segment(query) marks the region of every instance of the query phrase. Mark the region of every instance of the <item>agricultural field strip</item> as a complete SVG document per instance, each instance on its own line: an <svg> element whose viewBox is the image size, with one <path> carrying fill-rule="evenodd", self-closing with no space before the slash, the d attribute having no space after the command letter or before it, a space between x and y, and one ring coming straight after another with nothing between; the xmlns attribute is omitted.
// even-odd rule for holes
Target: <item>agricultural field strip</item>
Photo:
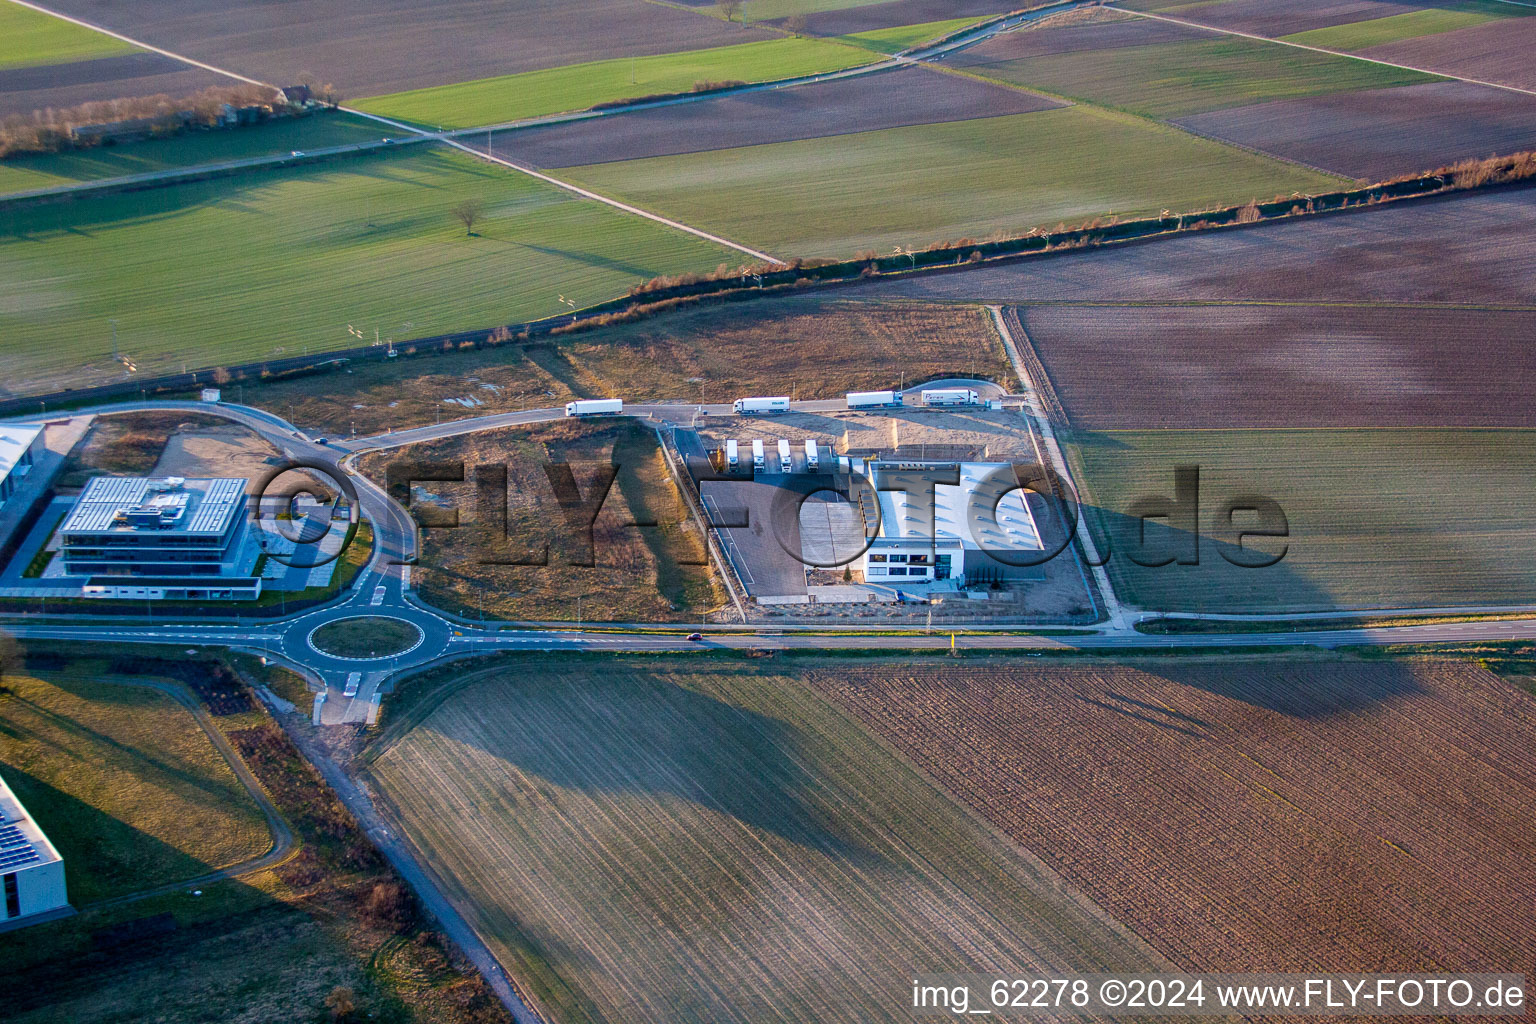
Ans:
<svg viewBox="0 0 1536 1024"><path fill-rule="evenodd" d="M1445 71L1431 71L1427 69L1299 43L1280 38L1274 38L1227 28L1221 28L1147 11L1139 11L1117 6L1113 9L1126 11L1140 17L1163 21L1215 34L1232 36L1261 42L1272 43L1330 55L1362 61L1396 69L1421 73L1530 96L1536 96L1536 91L1505 84L1477 79Z"/></svg>
<svg viewBox="0 0 1536 1024"><path fill-rule="evenodd" d="M782 265L782 260L710 233L560 180L509 160L480 152L453 139L444 138L446 144L474 157L503 166L575 194L729 248L765 262ZM111 36L120 40L203 69L251 84L275 88L267 83L138 41L83 20L64 15L25 0L7 0ZM342 106L343 111L397 128L414 136L432 136L431 132L360 110Z"/></svg>
<svg viewBox="0 0 1536 1024"><path fill-rule="evenodd" d="M569 769L598 768L604 782L638 802L633 810L609 802L598 810L610 821L622 825L617 830L628 848L614 851L593 834L589 825L563 816L565 824L585 839L578 847L586 870L619 877L641 876L653 885L662 875L669 876L671 906L699 906L729 913L718 890L702 890L679 871L646 874L635 869L634 864L675 864L672 856L654 844L652 831L636 820L635 815L648 810L661 822L676 818L676 812L666 807L654 796L640 798L623 786L633 764L640 764L679 783L680 789L729 819L732 813L705 794L697 792L692 776L674 765L647 757L631 743L628 749L604 748L600 763L576 761L569 750L551 751ZM878 838L887 854L925 875L939 866L913 858L917 852L901 842L859 802L834 786L831 791L818 790L818 800L827 802L835 820L856 824L863 839ZM604 951L610 962L633 967L634 949L623 944L622 937L606 933L595 918L579 922L566 918L567 923L583 929L581 948ZM760 838L754 837L748 845L755 854L767 856L783 873L775 887L781 898L792 903L798 895L812 890L808 878ZM728 876L732 873L717 850L740 848L740 830L722 831L718 817L705 816L718 843L700 842L696 830L687 833L696 851ZM967 902L967 921L976 936L1009 935L1012 956L1020 955L1019 941L985 905ZM916 934L900 919L888 919L878 948L893 976L899 976L911 966L885 954L893 948L892 939L914 939ZM864 880L836 860L828 860L833 890L849 894L864 888ZM809 766L767 733L759 723L753 731L792 766L810 778ZM446 698L401 729L378 754L385 754L448 704ZM484 851L466 843L457 844L463 863L482 863ZM954 914L961 909L945 899L925 904L929 914ZM415 764L435 776L444 777L436 758L421 757ZM518 875L530 892L543 892L537 876L524 869ZM718 982L705 970L695 974L692 983L708 987ZM780 990L772 984L759 988L762 998L771 1003ZM863 976L871 991L878 991L887 979ZM816 929L824 937L836 928L832 923L820 919ZM482 837L500 850L506 848L499 836L487 833ZM461 787L451 779L440 784L447 791L458 791ZM508 867L521 866L524 858L506 857ZM468 680L452 686L453 691L484 681ZM604 709L590 705L587 709L599 721ZM743 962L762 960L736 949ZM436 838L453 843L452 829ZM558 914L558 906L545 904L545 912ZM834 1012L836 1008L822 1003L821 1013ZM1008 948L994 948L994 954L1010 955ZM752 863L754 853L748 853L744 863ZM460 714L470 714L472 709L460 708ZM1040 967L1046 962L1031 956ZM378 757L369 759L377 766Z"/></svg>

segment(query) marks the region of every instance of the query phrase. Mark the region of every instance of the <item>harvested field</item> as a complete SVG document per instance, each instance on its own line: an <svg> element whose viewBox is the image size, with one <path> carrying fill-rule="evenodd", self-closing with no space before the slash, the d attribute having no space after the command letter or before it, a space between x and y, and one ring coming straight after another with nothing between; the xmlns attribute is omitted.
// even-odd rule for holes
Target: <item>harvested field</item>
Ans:
<svg viewBox="0 0 1536 1024"><path fill-rule="evenodd" d="M1536 427L1536 354L1529 340L1536 336L1536 311L1436 308L1280 306L1096 306L1027 306L1018 313L1074 428L1086 430L1252 427Z"/></svg>
<svg viewBox="0 0 1536 1024"><path fill-rule="evenodd" d="M467 127L498 124L537 116L582 109L632 98L690 92L698 82L746 82L774 80L828 72L868 63L877 59L866 50L829 41L792 37L639 58L621 58L522 73L374 97L358 102L358 108L409 122L446 127Z"/></svg>
<svg viewBox="0 0 1536 1024"><path fill-rule="evenodd" d="M1370 48L1361 52L1365 56L1527 89L1536 89L1536 62L1531 59L1536 49L1536 18L1524 17L1498 21L1454 31L1431 35Z"/></svg>
<svg viewBox="0 0 1536 1024"><path fill-rule="evenodd" d="M1063 106L1061 101L914 66L797 87L747 93L676 106L631 112L595 120L505 133L493 140L493 153L540 167L585 165L829 137L890 128L1032 112Z"/></svg>
<svg viewBox="0 0 1536 1024"><path fill-rule="evenodd" d="M280 85L291 84L305 71L335 85L345 97L372 95L613 57L662 53L769 38L772 34L643 0L599 0L575 5L558 0L512 0L506 4L475 0L334 0L322 9L286 4L230 5L222 0L144 0L104 7L96 0L55 0L53 8L187 56Z"/></svg>
<svg viewBox="0 0 1536 1024"><path fill-rule="evenodd" d="M1247 613L1536 605L1536 528L1528 514L1536 501L1536 438L1530 430L1391 429L1190 430L1074 432L1068 451L1095 530L1113 553L1107 565L1119 599L1133 606L1153 610ZM1147 525L1145 544L1132 507L1143 498L1173 495L1175 466L1199 466L1199 564L1147 564L1192 556L1196 541L1181 523ZM1278 502L1289 530L1286 539L1251 537L1238 550L1235 532L1259 522L1251 511L1225 519L1224 504L1253 494ZM1268 567L1247 569L1267 555L1284 557Z"/></svg>
<svg viewBox="0 0 1536 1024"><path fill-rule="evenodd" d="M1212 35L1198 29L1140 17L1110 8L1091 8L1038 21L1025 28L992 37L947 59L954 65L982 69L994 63L1064 53L1105 50L1168 43L1209 40Z"/></svg>
<svg viewBox="0 0 1536 1024"><path fill-rule="evenodd" d="M376 337L400 339L509 323L557 312L561 294L582 306L609 298L656 274L713 269L731 251L449 150L417 146L300 167L262 168L225 178L0 210L0 323L7 341L0 362L6 394L38 392L122 379L123 367L113 360L108 318L117 318L119 350L145 375L357 346ZM471 238L451 212L464 200L478 200L484 210Z"/></svg>
<svg viewBox="0 0 1536 1024"><path fill-rule="evenodd" d="M1150 39L1166 36L1171 26L1142 18L1127 27L1112 23L1113 44L1109 49L1052 51L1052 36L1063 33L1079 41L1082 27L1048 28L996 37L953 58L956 64L989 78L1164 119L1270 100L1435 81L1432 76L1267 42L1218 36L1189 29L1194 38L1132 46L1128 41L1138 31ZM1027 55L1011 56L1016 46Z"/></svg>
<svg viewBox="0 0 1536 1024"><path fill-rule="evenodd" d="M836 146L813 140L569 168L561 176L781 255L849 257L862 248L888 252L894 246L1025 231L1114 213L1124 216L1165 208L1188 209L1286 192L1333 189L1337 179L1113 112L1074 105L1027 114L933 124L839 136Z"/></svg>
<svg viewBox="0 0 1536 1024"><path fill-rule="evenodd" d="M1533 10L1493 0L1476 0L1468 3L1458 3L1354 22L1283 36L1286 41L1336 50L1355 51L1402 40L1475 26L1499 19L1529 15Z"/></svg>
<svg viewBox="0 0 1536 1024"><path fill-rule="evenodd" d="M811 672L812 682L1179 965L1193 971L1347 971L1472 970L1530 972L1536 957L1536 933L1529 925L1536 885L1536 771L1528 754L1536 738L1536 699L1481 669L1456 662L1331 659L1278 662L1268 659L1057 666L1039 663L846 665Z"/></svg>
<svg viewBox="0 0 1536 1024"><path fill-rule="evenodd" d="M1225 0L1221 2L1192 4L1183 0L1133 0L1121 5L1133 9L1150 10L1191 22L1276 38L1287 35L1341 24L1402 14L1434 5L1403 0L1286 0L1282 4L1269 0Z"/></svg>
<svg viewBox="0 0 1536 1024"><path fill-rule="evenodd" d="M738 661L709 667L586 658L507 662L420 698L420 705L388 729L368 752L370 780L459 906L545 1012L563 1022L774 1022L891 1020L913 972L949 970L1154 970L1158 958L1082 902L793 676Z"/></svg>
<svg viewBox="0 0 1536 1024"><path fill-rule="evenodd" d="M704 539L671 477L653 429L626 418L595 423L569 422L485 432L412 445L363 457L358 467L383 486L391 464L463 465L464 482L421 481L414 486L409 503L422 527L423 545L413 584L423 600L461 615L521 620L698 621L727 600L708 562ZM562 483L545 467L568 463L569 474ZM498 488L491 473L505 468L505 485ZM493 496L484 508L479 489ZM597 516L591 520L592 503L600 501ZM574 484L577 493L554 490ZM494 497L505 495L505 513Z"/></svg>
<svg viewBox="0 0 1536 1024"><path fill-rule="evenodd" d="M621 394L632 401L685 400L728 402L743 395L793 392L800 398L830 398L852 390L872 390L963 373L1014 385L1012 372L985 312L955 305L899 302L868 303L796 296L760 303L700 307L628 324L615 325L531 345L513 345L421 359L354 363L342 372L246 386L236 394L292 421L336 435L371 434L465 416L560 405L574 398Z"/></svg>
<svg viewBox="0 0 1536 1024"><path fill-rule="evenodd" d="M1019 261L1001 267L933 275L908 281L871 283L855 291L855 295L1001 303L1049 300L1258 300L1427 302L1536 305L1536 187L1446 197L1241 230L1199 233L1162 241Z"/></svg>
<svg viewBox="0 0 1536 1024"><path fill-rule="evenodd" d="M0 117L18 114L27 115L38 109L70 107L93 101L160 94L189 95L209 86L228 84L228 79L157 54L141 51L58 64L0 69Z"/></svg>
<svg viewBox="0 0 1536 1024"><path fill-rule="evenodd" d="M824 9L808 15L808 30L816 35L835 36L878 30L891 27L964 17L980 20L990 15L1003 14L1019 9L1016 0L886 0L855 4L823 4ZM800 0L787 0L797 10L805 10L808 6ZM796 13L793 8L785 13Z"/></svg>
<svg viewBox="0 0 1536 1024"><path fill-rule="evenodd" d="M1284 100L1194 115L1174 122L1200 133L1356 178L1377 181L1400 174L1444 166L1461 160L1536 148L1536 105L1530 97L1462 82L1435 83Z"/></svg>

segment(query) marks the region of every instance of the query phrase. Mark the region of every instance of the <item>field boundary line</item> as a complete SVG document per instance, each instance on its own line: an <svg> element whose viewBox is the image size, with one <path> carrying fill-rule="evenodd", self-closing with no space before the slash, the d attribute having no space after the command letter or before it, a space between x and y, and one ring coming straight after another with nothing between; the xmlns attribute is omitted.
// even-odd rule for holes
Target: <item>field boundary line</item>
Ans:
<svg viewBox="0 0 1536 1024"><path fill-rule="evenodd" d="M1002 306L988 304L987 309L1026 396L1025 419L1038 427L1046 453L1058 472L1076 490L1069 465L1055 435L1040 389L1027 369L1019 347L1007 323ZM1078 536L1103 601L1111 630L1123 633L1128 628L1124 610L1115 594L1103 560L1099 556L1096 543L1088 529L1080 500L1076 504Z"/></svg>
<svg viewBox="0 0 1536 1024"><path fill-rule="evenodd" d="M1435 71L1420 67L1387 61L1355 54L1232 29L1222 28L1150 12L1138 11L1112 4L1109 8L1142 17L1165 22L1216 34L1281 45L1312 52L1350 59L1400 70L1411 71L1450 80L1513 92L1522 95L1536 97L1535 90L1477 79L1449 72Z"/></svg>
<svg viewBox="0 0 1536 1024"><path fill-rule="evenodd" d="M607 197L488 153L482 153L453 139L441 138L444 143L467 154L506 167L578 195L743 253L759 260L779 266L787 265L784 261L768 254L621 201ZM171 59L246 83L276 89L272 84L232 71L199 61L181 54L152 45L81 19L66 15L26 0L8 0L13 3L108 36ZM405 131L414 136L437 138L439 134L351 107L337 105L339 110Z"/></svg>

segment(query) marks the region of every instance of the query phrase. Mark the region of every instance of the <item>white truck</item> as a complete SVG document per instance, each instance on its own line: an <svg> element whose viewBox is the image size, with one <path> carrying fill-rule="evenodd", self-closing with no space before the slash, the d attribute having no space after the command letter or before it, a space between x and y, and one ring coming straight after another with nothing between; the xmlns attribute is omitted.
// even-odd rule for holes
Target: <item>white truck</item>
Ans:
<svg viewBox="0 0 1536 1024"><path fill-rule="evenodd" d="M623 402L620 398L605 399L579 400L565 404L565 413L566 417L576 417L598 415L613 415L621 413L623 409Z"/></svg>
<svg viewBox="0 0 1536 1024"><path fill-rule="evenodd" d="M725 455L725 467L727 472L735 473L739 468L739 446L737 441L733 439L726 442Z"/></svg>
<svg viewBox="0 0 1536 1024"><path fill-rule="evenodd" d="M790 442L786 439L780 439L778 442L778 453L781 473L789 475L792 471L792 454Z"/></svg>
<svg viewBox="0 0 1536 1024"><path fill-rule="evenodd" d="M920 393L924 405L930 407L947 407L974 406L980 404L978 392L972 389L957 388L925 389Z"/></svg>
<svg viewBox="0 0 1536 1024"><path fill-rule="evenodd" d="M806 464L807 471L811 472L815 472L819 470L819 454L817 442L813 439L807 439L804 444Z"/></svg>
<svg viewBox="0 0 1536 1024"><path fill-rule="evenodd" d="M788 412L790 408L790 398L786 396L776 396L772 397L747 397L738 399L733 403L734 413L743 415L756 414L774 414Z"/></svg>
<svg viewBox="0 0 1536 1024"><path fill-rule="evenodd" d="M753 458L753 468L754 472L764 472L766 468L764 445L762 439L756 439L752 442Z"/></svg>
<svg viewBox="0 0 1536 1024"><path fill-rule="evenodd" d="M847 408L851 410L901 406L903 401L899 392L888 391L852 392L846 394Z"/></svg>

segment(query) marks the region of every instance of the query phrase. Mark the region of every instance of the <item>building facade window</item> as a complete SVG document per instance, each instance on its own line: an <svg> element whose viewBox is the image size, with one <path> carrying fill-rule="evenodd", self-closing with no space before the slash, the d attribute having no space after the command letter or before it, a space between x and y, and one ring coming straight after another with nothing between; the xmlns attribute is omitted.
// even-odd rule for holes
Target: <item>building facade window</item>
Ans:
<svg viewBox="0 0 1536 1024"><path fill-rule="evenodd" d="M6 915L7 919L20 916L19 886L16 873L12 872L4 875L4 891Z"/></svg>

